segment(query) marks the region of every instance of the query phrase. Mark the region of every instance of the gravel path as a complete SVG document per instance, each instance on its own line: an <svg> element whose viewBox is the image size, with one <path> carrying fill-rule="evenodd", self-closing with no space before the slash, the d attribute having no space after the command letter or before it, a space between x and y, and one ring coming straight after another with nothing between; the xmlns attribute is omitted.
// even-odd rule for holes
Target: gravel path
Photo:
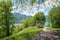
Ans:
<svg viewBox="0 0 60 40"><path fill-rule="evenodd" d="M58 35L57 31L50 30L52 31L46 30L44 28L43 32L40 33L33 37L32 36L32 40L60 40L59 36ZM44 32L44 30L45 30L45 31Z"/></svg>

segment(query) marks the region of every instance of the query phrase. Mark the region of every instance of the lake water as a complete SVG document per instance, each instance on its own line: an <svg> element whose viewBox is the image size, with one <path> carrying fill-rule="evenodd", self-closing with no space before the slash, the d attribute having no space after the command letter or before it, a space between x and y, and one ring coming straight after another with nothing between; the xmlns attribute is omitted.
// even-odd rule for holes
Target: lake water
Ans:
<svg viewBox="0 0 60 40"><path fill-rule="evenodd" d="M15 23L14 26L21 26L23 24L19 23Z"/></svg>
<svg viewBox="0 0 60 40"><path fill-rule="evenodd" d="M22 23L15 23L14 26L22 26ZM48 25L48 22L45 22L45 26Z"/></svg>

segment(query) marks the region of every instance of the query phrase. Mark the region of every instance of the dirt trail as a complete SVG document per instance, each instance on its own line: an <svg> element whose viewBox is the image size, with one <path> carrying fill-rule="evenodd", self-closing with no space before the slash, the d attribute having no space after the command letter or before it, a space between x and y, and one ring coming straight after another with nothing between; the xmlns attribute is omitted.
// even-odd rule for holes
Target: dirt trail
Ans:
<svg viewBox="0 0 60 40"><path fill-rule="evenodd" d="M59 36L58 35L57 31L50 30L46 30L46 27L44 30L43 28L43 32L41 32L32 38L32 40L60 40Z"/></svg>

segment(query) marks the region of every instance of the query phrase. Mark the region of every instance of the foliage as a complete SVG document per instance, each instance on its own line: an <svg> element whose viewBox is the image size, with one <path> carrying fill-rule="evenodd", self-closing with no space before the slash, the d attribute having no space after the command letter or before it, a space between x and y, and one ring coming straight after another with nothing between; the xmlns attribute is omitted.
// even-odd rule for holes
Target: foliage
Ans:
<svg viewBox="0 0 60 40"><path fill-rule="evenodd" d="M23 25L26 29L29 25L28 24L28 19L27 19L23 21Z"/></svg>
<svg viewBox="0 0 60 40"><path fill-rule="evenodd" d="M0 5L0 21L1 33L4 33L0 35L4 35L0 37L2 37L9 36L10 34L10 30L11 32L10 27L11 26L15 26L13 25L14 19L14 18L11 12L12 10L12 1L10 0L1 0Z"/></svg>
<svg viewBox="0 0 60 40"><path fill-rule="evenodd" d="M35 20L35 24L38 23L40 23L44 25L45 23L45 16L43 12L39 12L38 13L37 12L33 18L34 22Z"/></svg>
<svg viewBox="0 0 60 40"><path fill-rule="evenodd" d="M22 26L16 26L14 29L13 34L17 33L23 30L25 28Z"/></svg>
<svg viewBox="0 0 60 40"><path fill-rule="evenodd" d="M3 40L29 40L35 35L38 33L39 33L43 30L41 28L29 27L25 29L18 33L6 38L0 39Z"/></svg>
<svg viewBox="0 0 60 40"><path fill-rule="evenodd" d="M52 25L52 27L56 27L59 28L60 26L60 6L56 7L55 7L50 10L49 14L49 18L50 20L49 21Z"/></svg>
<svg viewBox="0 0 60 40"><path fill-rule="evenodd" d="M32 26L32 18L28 18L23 21L23 26L26 28L30 26Z"/></svg>

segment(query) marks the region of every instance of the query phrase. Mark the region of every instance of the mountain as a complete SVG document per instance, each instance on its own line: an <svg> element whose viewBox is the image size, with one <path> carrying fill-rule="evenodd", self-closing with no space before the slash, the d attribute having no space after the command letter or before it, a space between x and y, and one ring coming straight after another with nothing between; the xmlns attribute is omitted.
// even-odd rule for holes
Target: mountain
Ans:
<svg viewBox="0 0 60 40"><path fill-rule="evenodd" d="M13 14L15 18L16 16L16 19L20 20L24 20L24 19L32 17L33 16L28 16L24 14L18 13L14 13L15 14Z"/></svg>

